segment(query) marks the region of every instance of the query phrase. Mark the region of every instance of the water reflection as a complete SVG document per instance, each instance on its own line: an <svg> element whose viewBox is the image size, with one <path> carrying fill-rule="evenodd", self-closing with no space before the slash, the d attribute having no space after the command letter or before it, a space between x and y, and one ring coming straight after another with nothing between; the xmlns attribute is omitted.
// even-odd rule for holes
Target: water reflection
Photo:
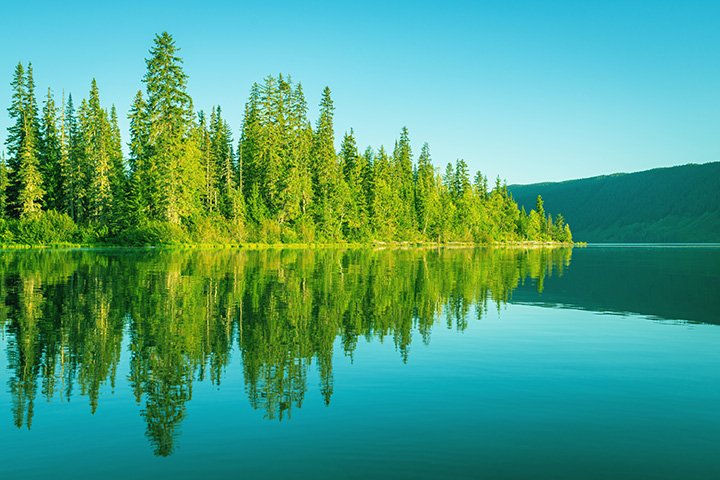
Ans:
<svg viewBox="0 0 720 480"><path fill-rule="evenodd" d="M557 308L568 308L603 312L639 314L663 321L720 324L720 245L667 245L663 246L626 245L621 246L592 246L575 250L571 269L567 275L548 278L543 291L521 285L513 293L513 302Z"/></svg>
<svg viewBox="0 0 720 480"><path fill-rule="evenodd" d="M0 254L0 315L5 327L13 421L17 427L32 427L35 398L62 396L68 399L79 394L87 398L92 414L98 408L101 391L126 380L117 376L124 342L129 344L129 384L147 426L146 434L156 455L171 455L193 392L193 381L207 381L220 385L233 351L241 354L245 388L250 404L268 419L285 419L302 406L308 387L308 374L313 363L318 370L323 401L329 405L333 393L332 352L337 337L345 354L352 356L360 339L391 339L403 361L407 362L414 334L424 343L429 343L432 327L443 320L448 328L465 330L473 304L479 318L491 307L507 303L516 287L529 282L542 292L545 277L562 275L571 258L572 249L439 249L338 250L188 251L124 250L102 251L31 251Z"/></svg>

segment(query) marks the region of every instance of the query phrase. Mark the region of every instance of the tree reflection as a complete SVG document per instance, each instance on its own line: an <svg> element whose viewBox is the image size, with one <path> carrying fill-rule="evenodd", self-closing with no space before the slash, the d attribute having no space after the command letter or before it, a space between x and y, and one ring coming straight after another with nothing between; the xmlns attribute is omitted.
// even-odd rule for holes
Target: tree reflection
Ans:
<svg viewBox="0 0 720 480"><path fill-rule="evenodd" d="M196 381L208 381L219 386L234 352L239 352L249 404L270 419L290 418L305 400L311 368L318 369L319 389L326 405L330 404L334 388L332 363L335 346L352 359L360 339L392 341L403 362L409 362L413 335L428 345L433 327L442 321L446 327L462 331L467 327L474 306L479 320L493 304L499 308L511 299L513 290L525 281L534 281L541 291L545 276L562 274L570 261L571 249L396 248L392 249L215 250L167 251L160 250L60 251L34 251L0 254L0 311L7 335L9 379L14 425L30 428L38 386L49 401L57 394L64 400L78 394L87 398L91 413L98 409L102 392L114 389L124 341L129 345L129 383L147 428L146 433L156 455L171 455Z"/></svg>

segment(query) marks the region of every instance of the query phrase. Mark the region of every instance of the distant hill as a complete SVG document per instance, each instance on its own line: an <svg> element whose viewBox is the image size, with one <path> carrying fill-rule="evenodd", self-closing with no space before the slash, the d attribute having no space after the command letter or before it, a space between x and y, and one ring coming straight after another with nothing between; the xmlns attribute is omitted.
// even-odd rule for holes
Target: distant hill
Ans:
<svg viewBox="0 0 720 480"><path fill-rule="evenodd" d="M529 213L535 206L537 196L541 195L544 202L544 210L554 216L561 213L572 230L573 240L587 242L637 242L660 243L685 242L720 242L720 162L699 165L693 164L626 174L624 173L553 183L507 186L515 201Z"/></svg>

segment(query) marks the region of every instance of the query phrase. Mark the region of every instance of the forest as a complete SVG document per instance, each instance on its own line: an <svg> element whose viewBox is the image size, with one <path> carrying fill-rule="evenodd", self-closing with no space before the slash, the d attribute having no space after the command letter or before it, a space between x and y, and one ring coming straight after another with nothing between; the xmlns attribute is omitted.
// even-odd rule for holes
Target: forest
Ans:
<svg viewBox="0 0 720 480"><path fill-rule="evenodd" d="M588 242L689 243L712 243L720 241L720 161L700 165L691 164L631 173L624 173L562 182L513 186L508 187L518 205L532 205L540 194L548 208L562 211L568 222L572 222L574 235Z"/></svg>
<svg viewBox="0 0 720 480"><path fill-rule="evenodd" d="M91 80L88 97L76 102L70 94L58 101L49 87L39 109L31 64L17 63L12 80L13 95L8 110L11 121L5 141L6 153L0 164L0 245L96 244L135 245L278 243L459 242L485 243L531 241L572 242L571 231L560 213L554 218L544 210L541 196L529 213L519 207L498 176L492 186L480 171L472 177L465 160L459 159L442 169L434 167L427 142L414 161L408 129L403 126L391 152L383 147L359 150L352 129L343 135L339 151L335 151L334 106L328 86L323 90L317 119L313 128L301 83L286 75L270 76L251 86L237 143L219 105L207 111L195 111L179 51L171 35L166 32L155 36L142 81L145 89L136 93L128 117L130 124L126 159L115 107L102 105L97 81Z"/></svg>

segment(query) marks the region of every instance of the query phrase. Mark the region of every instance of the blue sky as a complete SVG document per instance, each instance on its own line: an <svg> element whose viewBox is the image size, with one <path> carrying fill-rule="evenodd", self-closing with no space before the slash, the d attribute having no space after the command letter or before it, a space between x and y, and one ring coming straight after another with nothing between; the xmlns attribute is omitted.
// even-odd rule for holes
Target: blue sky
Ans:
<svg viewBox="0 0 720 480"><path fill-rule="evenodd" d="M403 126L408 126L415 158L424 142L428 142L434 164L441 168L462 157L473 172L480 170L492 180L498 175L510 184L561 180L690 163L720 162L720 1L515 1L257 2L157 2L132 0L123 2L15 2L3 5L0 32L0 137L4 141L10 120L5 113L10 102L12 73L18 61L33 63L38 99L51 87L58 103L64 89L77 102L87 96L92 78L97 80L103 106L117 106L124 142L128 142L126 115L135 92L142 88L145 62L155 34L167 29L178 44L196 109L208 110L219 103L237 138L250 85L270 74L289 74L303 85L314 124L322 88L329 85L335 105L336 147L345 131L353 128L360 148L384 146L391 149Z"/></svg>

